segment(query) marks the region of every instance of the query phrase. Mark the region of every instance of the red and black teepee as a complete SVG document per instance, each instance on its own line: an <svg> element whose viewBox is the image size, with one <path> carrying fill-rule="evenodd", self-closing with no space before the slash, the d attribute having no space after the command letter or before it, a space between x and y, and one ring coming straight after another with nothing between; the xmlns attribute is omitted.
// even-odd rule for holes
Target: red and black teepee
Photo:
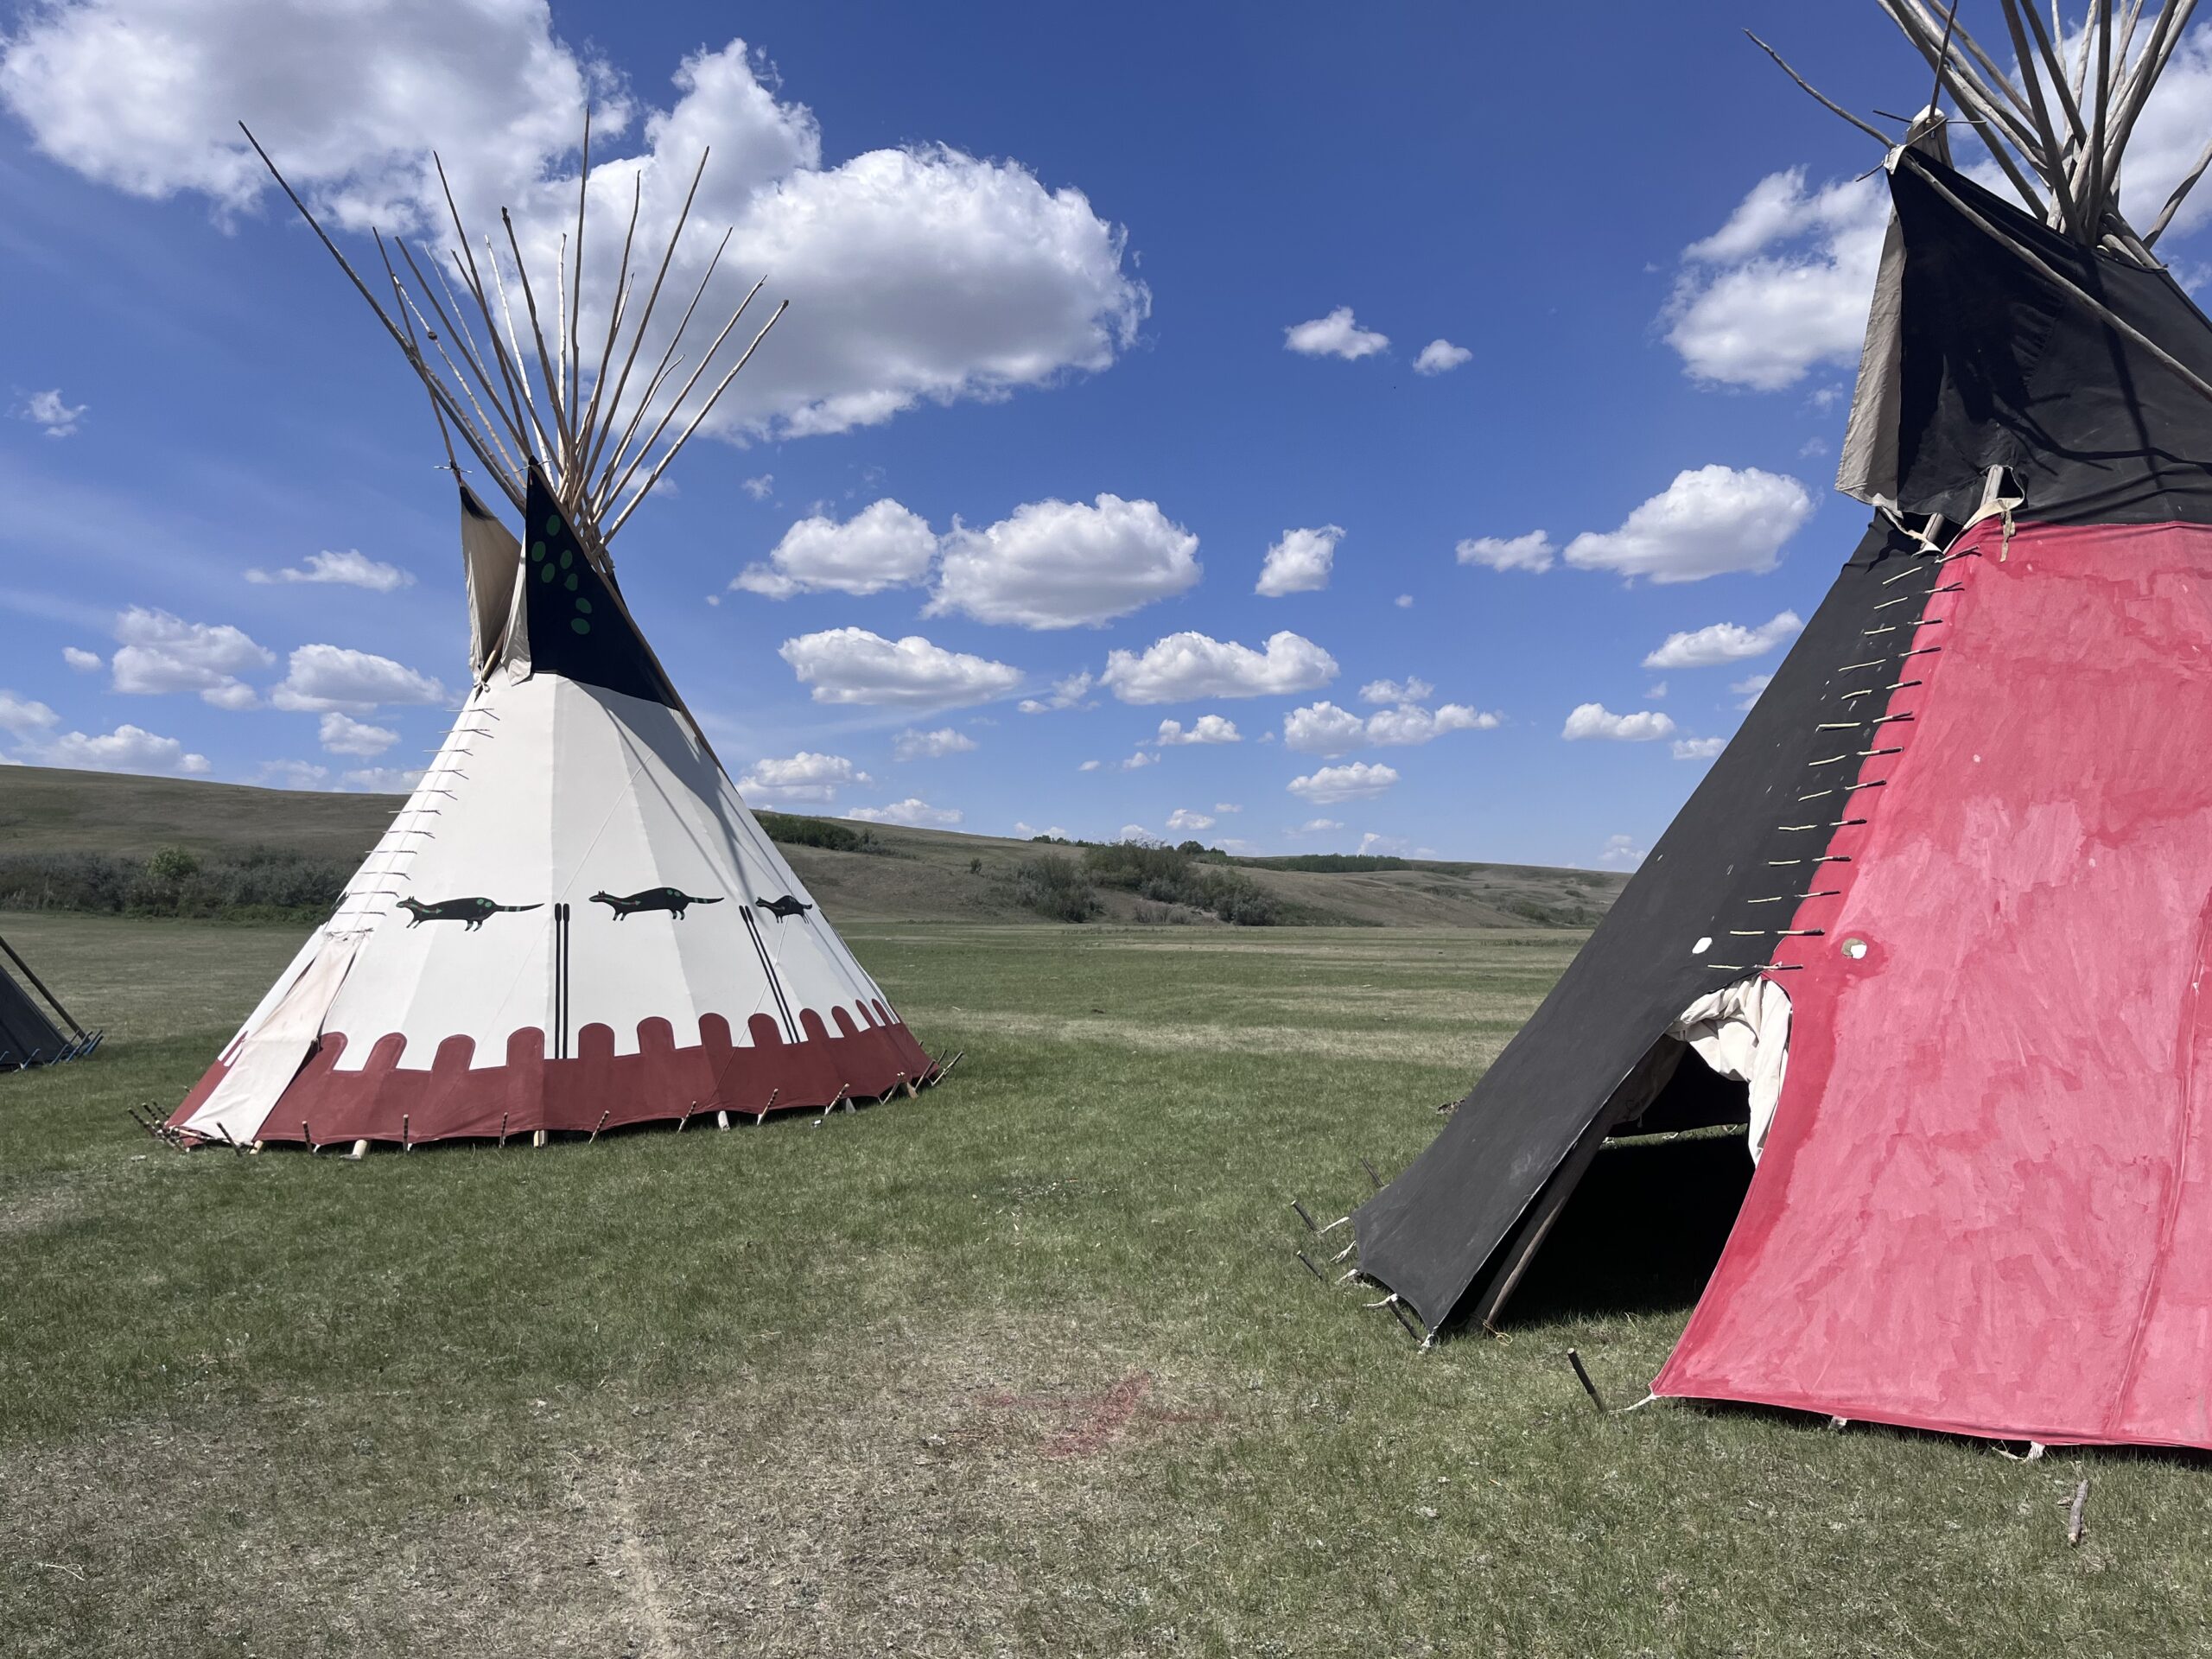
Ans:
<svg viewBox="0 0 2212 1659"><path fill-rule="evenodd" d="M1840 481L1877 516L1771 685L1571 969L1425 1154L1355 1215L1361 1269L1430 1324L1492 1316L1606 1137L1697 1122L1714 1094L1699 1053L1729 1020L1780 1083L1758 1163L1732 1234L1656 1393L1777 1404L1846 1417L2011 1439L2212 1446L2212 770L2202 760L2212 726L2212 327L2152 251L2173 207L2139 237L2116 210L2119 155L2190 8L2139 20L2097 4L2079 41L2044 42L2032 6L2005 6L2029 71L2004 86L1962 28L1884 0L1979 131L1996 134L2031 212L1955 171L1932 111L1887 156L1894 214ZM1779 988L1787 1017L1748 1030L1741 1007L1748 987Z"/></svg>

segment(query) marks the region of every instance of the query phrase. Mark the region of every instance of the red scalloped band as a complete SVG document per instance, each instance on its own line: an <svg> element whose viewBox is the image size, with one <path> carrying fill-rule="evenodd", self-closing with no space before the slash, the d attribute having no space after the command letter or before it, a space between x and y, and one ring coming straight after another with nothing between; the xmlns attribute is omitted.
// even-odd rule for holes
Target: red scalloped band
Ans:
<svg viewBox="0 0 2212 1659"><path fill-rule="evenodd" d="M804 1041L787 1042L772 1016L756 1013L749 1020L750 1045L736 1046L725 1017L702 1015L699 1044L678 1048L669 1020L650 1018L638 1027L638 1052L616 1054L613 1027L594 1022L579 1029L573 1058L546 1058L544 1033L533 1027L510 1034L505 1065L474 1067L475 1039L454 1035L442 1041L428 1070L399 1066L407 1039L398 1033L379 1038L361 1070L339 1070L347 1038L326 1033L254 1138L268 1141L423 1141L551 1131L588 1131L721 1111L759 1116L770 1109L819 1109L843 1097L873 1099L929 1075L934 1065L906 1027L879 1003L859 1006L863 1025L844 1007L833 1007L834 1033L814 1009L800 1012ZM219 1084L228 1067L218 1061L168 1120L181 1128Z"/></svg>

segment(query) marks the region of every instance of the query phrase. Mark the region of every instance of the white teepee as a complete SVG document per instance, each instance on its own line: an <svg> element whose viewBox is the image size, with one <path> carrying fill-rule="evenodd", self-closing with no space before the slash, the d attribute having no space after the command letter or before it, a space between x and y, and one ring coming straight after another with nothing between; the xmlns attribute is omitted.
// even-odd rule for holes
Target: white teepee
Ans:
<svg viewBox="0 0 2212 1659"><path fill-rule="evenodd" d="M562 257L560 316L550 349L512 226L512 264L476 264L456 211L452 276L432 288L403 242L411 288L386 264L396 305L389 314L323 236L429 390L449 455L454 432L523 518L520 541L463 485L460 495L474 686L450 735L342 899L168 1122L187 1138L410 1143L813 1107L913 1089L939 1074L747 810L638 629L616 586L606 544L767 332L766 327L702 398L687 402L738 321L731 317L681 388L662 398L686 329L680 324L639 398L624 398L660 291L657 276L634 325L628 321L628 239L596 375L582 361L580 258ZM511 271L523 296L529 335L515 327L505 283ZM444 364L442 378L423 356L425 338Z"/></svg>

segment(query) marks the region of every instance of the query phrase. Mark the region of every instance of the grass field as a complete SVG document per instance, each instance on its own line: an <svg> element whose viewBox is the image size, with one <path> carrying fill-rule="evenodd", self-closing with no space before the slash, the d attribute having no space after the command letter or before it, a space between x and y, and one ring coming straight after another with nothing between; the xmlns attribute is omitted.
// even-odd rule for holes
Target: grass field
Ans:
<svg viewBox="0 0 2212 1659"><path fill-rule="evenodd" d="M848 935L933 1051L968 1051L950 1084L916 1102L749 1130L643 1134L540 1150L438 1149L365 1160L167 1152L129 1127L125 1103L173 1103L296 944L296 931L37 915L0 920L57 988L115 1035L89 1065L0 1079L0 1649L8 1655L1219 1654L2171 1655L2212 1648L2212 1473L2193 1459L2061 1452L2026 1465L1977 1445L1769 1413L1661 1404L1621 1417L1593 1413L1560 1357L1573 1344L1618 1405L1635 1401L1680 1328L1744 1178L1738 1145L1707 1138L1608 1150L1518 1300L1508 1338L1460 1337L1421 1355L1392 1322L1300 1268L1293 1192L1336 1214L1366 1188L1357 1154L1389 1173L1411 1156L1564 965L1578 939L1558 932L854 925ZM2086 1539L2067 1548L2063 1503L2092 1476Z"/></svg>

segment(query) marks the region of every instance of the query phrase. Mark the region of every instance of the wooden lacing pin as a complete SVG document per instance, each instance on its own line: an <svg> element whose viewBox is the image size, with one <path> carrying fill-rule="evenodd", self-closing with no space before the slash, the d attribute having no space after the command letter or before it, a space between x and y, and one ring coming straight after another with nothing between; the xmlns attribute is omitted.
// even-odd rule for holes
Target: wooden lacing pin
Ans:
<svg viewBox="0 0 2212 1659"><path fill-rule="evenodd" d="M1898 653L1900 660L1911 656L1923 654L1931 654L1942 651L1943 647L1918 647Z"/></svg>
<svg viewBox="0 0 2212 1659"><path fill-rule="evenodd" d="M1912 602L1916 596L1907 595L1878 603L1871 608L1878 611L1880 609Z"/></svg>
<svg viewBox="0 0 2212 1659"><path fill-rule="evenodd" d="M611 1109L603 1109L601 1117L588 1138L588 1145L594 1143L597 1136L611 1116Z"/></svg>
<svg viewBox="0 0 2212 1659"><path fill-rule="evenodd" d="M1887 659L1880 658L1846 665L1837 671L1843 672L1855 671L1883 666Z"/></svg>
<svg viewBox="0 0 2212 1659"><path fill-rule="evenodd" d="M1912 721L1915 717L1914 713L1909 711L1901 713L1889 714L1878 717L1871 723L1876 725Z"/></svg>
<svg viewBox="0 0 2212 1659"><path fill-rule="evenodd" d="M1894 755L1903 753L1902 747L1894 747L1886 748L1872 748L1868 750L1858 752L1858 758L1871 758L1887 755Z"/></svg>
<svg viewBox="0 0 2212 1659"><path fill-rule="evenodd" d="M1820 938L1825 935L1825 929L1814 929L1796 930L1784 929L1777 931L1777 936L1783 938L1803 937Z"/></svg>
<svg viewBox="0 0 2212 1659"><path fill-rule="evenodd" d="M1857 721L1847 722L1823 722L1815 727L1815 731L1842 730L1857 730L1866 722Z"/></svg>

